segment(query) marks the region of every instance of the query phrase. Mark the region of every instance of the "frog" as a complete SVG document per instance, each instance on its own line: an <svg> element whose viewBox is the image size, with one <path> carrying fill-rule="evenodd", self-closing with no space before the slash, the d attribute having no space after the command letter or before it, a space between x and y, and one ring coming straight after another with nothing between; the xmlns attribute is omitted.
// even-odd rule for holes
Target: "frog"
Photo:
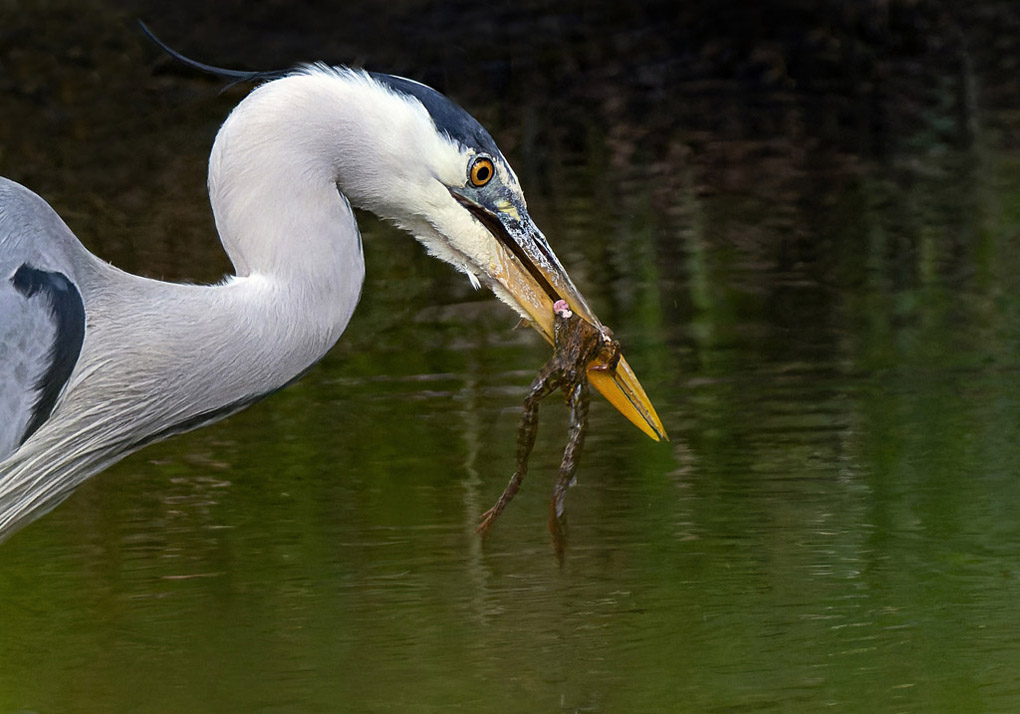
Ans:
<svg viewBox="0 0 1020 714"><path fill-rule="evenodd" d="M568 437L550 504L549 528L555 536L561 536L564 525L566 491L574 484L587 429L590 397L588 370L614 373L620 359L620 345L607 327L593 324L575 313L564 299L554 301L553 355L538 372L523 403L523 411L517 434L515 471L496 503L482 515L475 532L485 538L498 517L518 492L528 469L528 461L537 436L539 403L558 390L562 392L569 408Z"/></svg>

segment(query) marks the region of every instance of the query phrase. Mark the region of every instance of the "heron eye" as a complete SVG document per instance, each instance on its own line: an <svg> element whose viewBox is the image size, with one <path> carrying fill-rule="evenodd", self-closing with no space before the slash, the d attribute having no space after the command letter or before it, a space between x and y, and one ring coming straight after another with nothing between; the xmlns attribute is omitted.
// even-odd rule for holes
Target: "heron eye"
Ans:
<svg viewBox="0 0 1020 714"><path fill-rule="evenodd" d="M494 174L494 166L492 161L486 157L477 157L471 165L469 176L472 185L476 187L481 187L486 185L492 178Z"/></svg>

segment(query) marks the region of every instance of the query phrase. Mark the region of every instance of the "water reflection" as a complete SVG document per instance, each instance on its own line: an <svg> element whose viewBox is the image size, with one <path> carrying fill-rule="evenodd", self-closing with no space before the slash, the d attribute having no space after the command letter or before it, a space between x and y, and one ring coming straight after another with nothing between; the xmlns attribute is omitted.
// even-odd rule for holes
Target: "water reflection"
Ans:
<svg viewBox="0 0 1020 714"><path fill-rule="evenodd" d="M518 405L533 371L547 356L506 314L403 237L370 219L363 223L369 275L364 301L340 346L302 382L223 424L150 448L89 483L65 505L0 548L0 708L128 710L350 710L633 711L841 708L915 711L1016 710L1020 659L1013 613L1018 596L1018 354L1020 193L1014 82L993 58L985 25L965 26L966 63L936 17L917 61L890 47L877 59L862 48L854 67L881 62L880 85L767 84L776 54L763 51L722 78L693 77L696 67L723 61L735 42L699 45L692 62L648 63L658 45L619 31L635 60L625 71L588 58L600 30L584 30L568 50L521 59L496 105L485 81L463 90L518 165L535 215L601 316L616 327L675 441L656 446L597 402L577 488L569 493L570 547L558 566L544 531L548 493L560 456L563 409L547 407L527 483L486 544L473 537L474 524L511 474ZM154 184L108 174L82 181L106 130L65 118L96 141L48 145L26 127L23 141L3 141L3 162L48 187L89 244L127 268L173 277L216 279L221 271L201 190L203 153L221 112L213 88L193 78L160 76L155 113L119 119L165 139L146 156ZM896 34L903 4L862 21L882 39ZM697 27L716 40L721 26L709 18ZM837 56L841 50L822 33L812 37ZM656 66L676 83L655 82Z"/></svg>

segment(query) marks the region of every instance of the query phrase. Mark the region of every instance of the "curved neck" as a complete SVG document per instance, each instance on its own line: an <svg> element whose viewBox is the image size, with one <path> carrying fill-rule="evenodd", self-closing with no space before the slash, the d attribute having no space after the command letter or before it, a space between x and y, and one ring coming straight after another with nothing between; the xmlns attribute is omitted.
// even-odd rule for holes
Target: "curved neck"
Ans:
<svg viewBox="0 0 1020 714"><path fill-rule="evenodd" d="M254 275L274 282L277 294L295 309L277 316L288 320L311 319L335 341L347 324L359 298L365 272L360 235L350 203L337 187L337 164L344 151L323 129L330 123L327 111L313 111L316 97L289 90L287 98L279 96L286 80L279 80L256 89L232 112L218 133L209 163L209 190L215 221L222 242L240 280Z"/></svg>
<svg viewBox="0 0 1020 714"><path fill-rule="evenodd" d="M316 132L304 122L297 124L282 116L271 85L265 85L251 94L235 108L218 132L209 160L209 193L217 228L222 242L240 277L254 272L281 275L304 268L312 269L327 264L335 251L332 243L355 244L359 238L356 223L349 205L336 186L337 176L330 156L331 148L325 141L316 141Z"/></svg>

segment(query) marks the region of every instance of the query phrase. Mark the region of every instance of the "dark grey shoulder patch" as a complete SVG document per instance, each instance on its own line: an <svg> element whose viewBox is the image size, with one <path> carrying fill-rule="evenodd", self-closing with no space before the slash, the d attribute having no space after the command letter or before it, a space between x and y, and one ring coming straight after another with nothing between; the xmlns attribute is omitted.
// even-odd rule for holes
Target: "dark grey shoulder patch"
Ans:
<svg viewBox="0 0 1020 714"><path fill-rule="evenodd" d="M437 128L465 146L493 156L499 156L500 152L495 142L485 128L469 113L440 93L426 85L393 75L370 72L372 78L397 92L411 96L420 101L429 113Z"/></svg>
<svg viewBox="0 0 1020 714"><path fill-rule="evenodd" d="M19 268L11 279L14 288L26 298L30 299L39 294L47 301L56 329L56 336L48 354L48 365L35 386L39 392L31 418L21 439L21 443L28 439L50 416L61 391L66 384L77 362L83 344L85 327L85 309L80 293L71 281L63 274L36 269L25 263Z"/></svg>

